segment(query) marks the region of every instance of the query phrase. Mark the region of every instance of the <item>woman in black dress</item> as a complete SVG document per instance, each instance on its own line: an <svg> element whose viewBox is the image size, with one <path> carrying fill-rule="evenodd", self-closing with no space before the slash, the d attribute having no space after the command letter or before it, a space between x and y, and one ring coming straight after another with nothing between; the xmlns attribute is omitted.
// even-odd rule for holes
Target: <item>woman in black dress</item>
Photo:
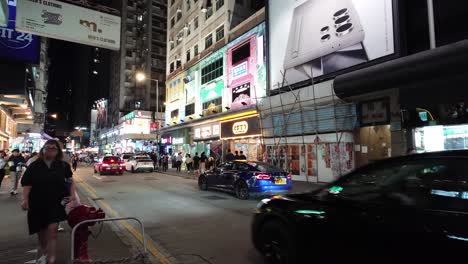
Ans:
<svg viewBox="0 0 468 264"><path fill-rule="evenodd" d="M21 183L23 187L23 200L21 205L24 210L28 210L28 225L30 234L38 234L39 244L43 256L40 258L47 258L48 264L52 264L56 263L56 251L58 222L66 220L65 208L61 203L64 197L70 196L70 201L76 200L75 193L75 187L72 180L72 173L69 163L62 161L63 153L57 140L48 140L39 153L39 158L30 165L25 172L22 178Z"/></svg>

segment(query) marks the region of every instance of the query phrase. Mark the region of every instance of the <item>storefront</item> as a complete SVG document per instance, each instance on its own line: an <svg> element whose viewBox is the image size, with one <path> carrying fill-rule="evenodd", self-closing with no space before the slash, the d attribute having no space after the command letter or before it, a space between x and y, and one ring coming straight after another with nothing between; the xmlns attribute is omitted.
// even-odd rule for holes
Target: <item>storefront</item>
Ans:
<svg viewBox="0 0 468 264"><path fill-rule="evenodd" d="M162 152L171 155L171 156L177 153L181 152L185 155L186 153L190 153L191 148L190 143L190 128L182 128L177 130L163 133L161 137L160 143Z"/></svg>
<svg viewBox="0 0 468 264"><path fill-rule="evenodd" d="M213 123L209 123L197 126L192 129L193 137L193 142L191 145L191 150L190 154L193 156L197 152L200 156L204 151L207 156L212 156L218 160L221 160L222 156L222 143L220 139L220 122L215 122Z"/></svg>
<svg viewBox="0 0 468 264"><path fill-rule="evenodd" d="M253 115L236 118L230 117L226 117L225 120L220 122L221 133L220 138L222 139L223 147L223 153L227 154L229 148L234 153L235 151L242 152L247 158L247 160L260 160L263 152L261 133L260 121L258 113Z"/></svg>

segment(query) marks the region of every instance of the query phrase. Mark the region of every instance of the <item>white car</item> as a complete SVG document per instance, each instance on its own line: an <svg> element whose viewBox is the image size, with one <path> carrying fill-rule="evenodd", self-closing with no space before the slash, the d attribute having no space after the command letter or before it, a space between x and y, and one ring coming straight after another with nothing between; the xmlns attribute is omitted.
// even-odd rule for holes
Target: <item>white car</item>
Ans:
<svg viewBox="0 0 468 264"><path fill-rule="evenodd" d="M135 156L135 154L133 153L122 153L121 158L125 163L127 163L129 159L133 156Z"/></svg>
<svg viewBox="0 0 468 264"><path fill-rule="evenodd" d="M155 169L154 168L153 162L149 156L131 156L126 163L126 170L131 172L134 173L137 171L146 171L151 172Z"/></svg>

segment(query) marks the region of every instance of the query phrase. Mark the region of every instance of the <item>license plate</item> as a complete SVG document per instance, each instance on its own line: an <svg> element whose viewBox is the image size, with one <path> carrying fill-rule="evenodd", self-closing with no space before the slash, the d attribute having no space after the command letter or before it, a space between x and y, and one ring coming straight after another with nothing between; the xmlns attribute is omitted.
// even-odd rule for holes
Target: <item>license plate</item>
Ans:
<svg viewBox="0 0 468 264"><path fill-rule="evenodd" d="M112 168L116 168L120 166L116 164L114 164L113 163Z"/></svg>
<svg viewBox="0 0 468 264"><path fill-rule="evenodd" d="M275 184L283 185L287 184L287 180L284 178L275 178Z"/></svg>

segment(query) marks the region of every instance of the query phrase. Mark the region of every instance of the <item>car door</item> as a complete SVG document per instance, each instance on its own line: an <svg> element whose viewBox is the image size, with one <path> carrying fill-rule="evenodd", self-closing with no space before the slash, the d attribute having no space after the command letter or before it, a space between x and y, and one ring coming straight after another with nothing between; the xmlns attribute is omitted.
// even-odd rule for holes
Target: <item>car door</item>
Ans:
<svg viewBox="0 0 468 264"><path fill-rule="evenodd" d="M231 171L226 171L228 172L223 173L223 180L226 187L227 188L234 189L236 183L239 178L240 178L252 169L248 164L241 162L233 162L233 167Z"/></svg>
<svg viewBox="0 0 468 264"><path fill-rule="evenodd" d="M222 180L222 174L225 169L226 165L228 167L225 162L219 166L210 170L205 171L205 176L207 177L208 185L216 187L221 188L223 187Z"/></svg>
<svg viewBox="0 0 468 264"><path fill-rule="evenodd" d="M233 165L234 163L230 161L223 163L222 168L217 169L217 177L218 187L223 188L229 188L227 179L233 176Z"/></svg>
<svg viewBox="0 0 468 264"><path fill-rule="evenodd" d="M126 169L127 171L131 170L132 162L134 159L134 157L130 157L126 163L125 162Z"/></svg>

